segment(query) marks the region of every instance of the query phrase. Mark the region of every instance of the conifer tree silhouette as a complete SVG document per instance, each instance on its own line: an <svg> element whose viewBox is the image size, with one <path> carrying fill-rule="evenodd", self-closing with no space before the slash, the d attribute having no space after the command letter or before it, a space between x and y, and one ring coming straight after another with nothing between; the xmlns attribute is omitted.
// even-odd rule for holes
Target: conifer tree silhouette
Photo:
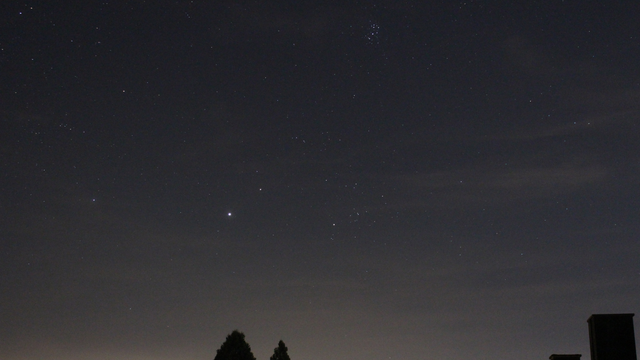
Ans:
<svg viewBox="0 0 640 360"><path fill-rule="evenodd" d="M274 353L271 357L270 360L290 360L288 353L287 354L288 349L282 340L280 340L278 344L278 347L274 349Z"/></svg>
<svg viewBox="0 0 640 360"><path fill-rule="evenodd" d="M251 350L249 345L245 340L245 335L237 330L235 330L230 334L228 335L225 341L218 350L214 360L256 360Z"/></svg>

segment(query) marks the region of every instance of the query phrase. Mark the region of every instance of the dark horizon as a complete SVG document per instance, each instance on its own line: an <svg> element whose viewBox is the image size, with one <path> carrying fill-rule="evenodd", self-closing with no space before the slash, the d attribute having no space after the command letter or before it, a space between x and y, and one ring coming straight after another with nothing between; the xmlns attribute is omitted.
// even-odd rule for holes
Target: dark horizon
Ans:
<svg viewBox="0 0 640 360"><path fill-rule="evenodd" d="M242 329L257 359L267 360L280 338L286 342L292 360L493 359L545 360L552 354L589 354L587 319L590 314L638 312L640 293L640 32L640 4L624 1L503 2L499 1L384 1L334 3L319 1L75 1L48 1L3 2L0 14L0 358L8 360L210 359L231 330Z"/></svg>

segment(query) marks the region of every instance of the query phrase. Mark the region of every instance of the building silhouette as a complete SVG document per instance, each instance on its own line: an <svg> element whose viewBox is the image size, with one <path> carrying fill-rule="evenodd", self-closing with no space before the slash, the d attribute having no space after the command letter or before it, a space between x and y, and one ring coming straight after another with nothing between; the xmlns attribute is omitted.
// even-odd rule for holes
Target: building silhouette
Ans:
<svg viewBox="0 0 640 360"><path fill-rule="evenodd" d="M637 360L635 337L633 319L634 314L592 314L588 320L591 360ZM553 354L548 358L551 360L580 360L582 354Z"/></svg>
<svg viewBox="0 0 640 360"><path fill-rule="evenodd" d="M591 360L637 360L633 318L634 314L594 314L588 319Z"/></svg>

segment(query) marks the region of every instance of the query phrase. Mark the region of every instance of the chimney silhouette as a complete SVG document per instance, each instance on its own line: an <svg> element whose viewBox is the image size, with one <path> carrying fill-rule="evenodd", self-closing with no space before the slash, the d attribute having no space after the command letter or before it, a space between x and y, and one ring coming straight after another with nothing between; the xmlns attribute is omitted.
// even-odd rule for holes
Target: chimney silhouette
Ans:
<svg viewBox="0 0 640 360"><path fill-rule="evenodd" d="M591 360L637 360L634 329L633 318L634 314L594 314L588 319Z"/></svg>

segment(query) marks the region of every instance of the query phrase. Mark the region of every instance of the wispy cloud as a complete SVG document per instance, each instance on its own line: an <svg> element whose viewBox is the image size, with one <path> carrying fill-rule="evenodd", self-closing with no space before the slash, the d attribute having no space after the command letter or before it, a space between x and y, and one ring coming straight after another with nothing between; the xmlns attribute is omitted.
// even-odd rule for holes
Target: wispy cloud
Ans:
<svg viewBox="0 0 640 360"><path fill-rule="evenodd" d="M475 204L507 205L517 200L541 198L566 194L599 184L607 178L608 170L604 167L597 164L587 164L569 163L552 166L510 167L488 169L478 168L472 168L453 171L427 172L395 176L392 180L406 191L413 201L405 203L406 206L462 207Z"/></svg>

